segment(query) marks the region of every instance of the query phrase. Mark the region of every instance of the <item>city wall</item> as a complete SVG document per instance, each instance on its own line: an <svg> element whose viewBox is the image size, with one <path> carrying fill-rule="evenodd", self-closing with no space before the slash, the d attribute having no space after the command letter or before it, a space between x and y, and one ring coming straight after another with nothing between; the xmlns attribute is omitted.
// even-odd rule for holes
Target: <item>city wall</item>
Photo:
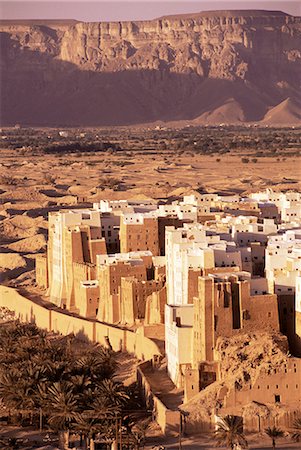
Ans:
<svg viewBox="0 0 301 450"><path fill-rule="evenodd" d="M151 360L157 355L161 355L161 352L155 342L145 336L142 329L135 332L92 320L79 317L64 311L60 310L51 304L43 306L23 296L14 289L3 286L0 286L0 306L5 307L15 312L16 317L22 322L28 322L35 323L39 328L60 333L64 335L72 333L85 337L93 342L97 342L104 345L109 341L114 351L122 350L134 354L138 359L145 360Z"/></svg>
<svg viewBox="0 0 301 450"><path fill-rule="evenodd" d="M151 361L145 361L138 366L137 371L137 380L146 400L147 407L153 410L155 416L154 418L157 422L161 428L163 433L168 435L173 434L179 434L180 418L180 410L172 410L168 409L164 403L152 392L151 386L144 371L149 368L152 363Z"/></svg>

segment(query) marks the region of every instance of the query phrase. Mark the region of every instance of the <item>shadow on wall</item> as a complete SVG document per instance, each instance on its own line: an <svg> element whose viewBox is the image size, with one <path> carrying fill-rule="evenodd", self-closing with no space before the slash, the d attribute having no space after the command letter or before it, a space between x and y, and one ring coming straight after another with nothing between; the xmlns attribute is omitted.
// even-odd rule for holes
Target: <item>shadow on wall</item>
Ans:
<svg viewBox="0 0 301 450"><path fill-rule="evenodd" d="M289 345L289 349L291 354L297 357L301 357L301 338L297 335L296 330L296 324L295 295L291 293L283 294L277 294L278 305L278 309L280 328L280 332L287 336ZM285 286L278 286L282 291L286 291L287 287Z"/></svg>
<svg viewBox="0 0 301 450"><path fill-rule="evenodd" d="M34 298L30 299L20 294L17 290L4 286L0 286L0 305L14 311L16 318L23 322L29 322L34 323L40 328L66 335L73 333L81 337L105 346L112 346L113 351L126 351L135 355L139 359L151 359L163 356L157 345L150 339L145 336L141 330L134 332L125 328L120 328L116 326L81 317L66 311L64 311L49 303L43 302L38 298Z"/></svg>
<svg viewBox="0 0 301 450"><path fill-rule="evenodd" d="M0 32L2 66L1 70L2 98L1 125L13 125L17 123L35 126L83 126L122 125L156 121L191 120L205 113L213 115L205 120L220 123L226 113L230 122L261 120L270 106L274 106L293 93L272 86L266 72L256 78L256 85L239 80L231 82L227 80L202 77L194 73L182 74L171 72L167 66L157 70L127 70L116 72L100 72L88 70L80 70L77 65L57 59L48 54L19 47L18 41L12 40L9 33ZM213 112L222 106L222 111ZM287 79L289 75L285 74L282 79Z"/></svg>

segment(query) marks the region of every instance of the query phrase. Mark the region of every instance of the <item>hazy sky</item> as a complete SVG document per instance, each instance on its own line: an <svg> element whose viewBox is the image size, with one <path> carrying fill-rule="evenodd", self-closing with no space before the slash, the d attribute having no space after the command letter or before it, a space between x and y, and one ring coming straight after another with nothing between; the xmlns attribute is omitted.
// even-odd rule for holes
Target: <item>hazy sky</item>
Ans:
<svg viewBox="0 0 301 450"><path fill-rule="evenodd" d="M230 1L226 0L212 1L167 0L163 1L157 0L142 0L132 1L128 0L108 1L99 0L91 1L83 1L65 0L61 1L37 0L28 1L24 0L15 1L11 0L7 1L0 1L0 15L2 19L74 19L86 21L103 21L136 20L150 19L164 15L172 14L224 9L256 9L279 10L295 15L301 15L301 1L296 1L286 2L282 0L266 1Z"/></svg>

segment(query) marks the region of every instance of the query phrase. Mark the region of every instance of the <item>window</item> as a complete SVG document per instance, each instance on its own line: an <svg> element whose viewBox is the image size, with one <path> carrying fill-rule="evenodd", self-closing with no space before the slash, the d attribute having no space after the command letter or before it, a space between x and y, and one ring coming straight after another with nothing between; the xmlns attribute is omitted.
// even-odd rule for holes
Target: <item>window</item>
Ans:
<svg viewBox="0 0 301 450"><path fill-rule="evenodd" d="M280 403L280 395L275 395L275 403Z"/></svg>

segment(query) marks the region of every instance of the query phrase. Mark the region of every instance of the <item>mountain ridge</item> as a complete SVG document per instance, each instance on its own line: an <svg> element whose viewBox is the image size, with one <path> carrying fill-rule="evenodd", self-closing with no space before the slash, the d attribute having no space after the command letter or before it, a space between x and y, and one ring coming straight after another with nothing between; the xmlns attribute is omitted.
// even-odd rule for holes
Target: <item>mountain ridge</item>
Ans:
<svg viewBox="0 0 301 450"><path fill-rule="evenodd" d="M223 122L245 122L265 120L267 113L289 98L294 102L294 107L290 107L290 114L284 114L284 118L294 124L299 121L301 57L301 18L280 12L253 11L224 11L199 13L195 19L188 15L169 16L147 21L105 22L52 21L42 24L32 23L26 24L0 23L2 84L5 92L2 100L1 125L20 123L38 125L120 125L162 121L195 120L204 123L223 117ZM282 115L277 112L277 120Z"/></svg>

